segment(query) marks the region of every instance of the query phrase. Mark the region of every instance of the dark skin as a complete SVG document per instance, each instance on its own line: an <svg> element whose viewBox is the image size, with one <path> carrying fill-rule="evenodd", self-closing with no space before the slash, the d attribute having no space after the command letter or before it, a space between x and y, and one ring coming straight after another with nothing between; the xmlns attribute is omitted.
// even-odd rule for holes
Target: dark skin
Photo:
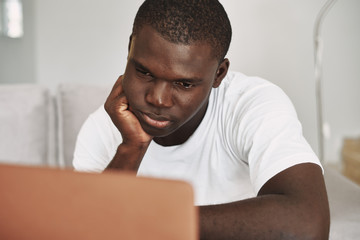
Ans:
<svg viewBox="0 0 360 240"><path fill-rule="evenodd" d="M228 71L229 61L225 59L219 62L212 54L210 46L204 43L185 45L171 43L164 39L152 27L144 26L137 35L132 37L129 47L128 63L124 75L119 77L105 104L105 108L115 125L122 135L123 141L119 146L113 159L108 166L106 170L128 170L136 172L151 141L154 141L163 146L179 145L185 142L197 128L205 114L211 89L218 87ZM279 173L268 181L260 190L257 197L225 204L199 207L200 219L200 239L328 239L329 227L329 209L325 185L320 167L314 164L309 163L296 165Z"/></svg>

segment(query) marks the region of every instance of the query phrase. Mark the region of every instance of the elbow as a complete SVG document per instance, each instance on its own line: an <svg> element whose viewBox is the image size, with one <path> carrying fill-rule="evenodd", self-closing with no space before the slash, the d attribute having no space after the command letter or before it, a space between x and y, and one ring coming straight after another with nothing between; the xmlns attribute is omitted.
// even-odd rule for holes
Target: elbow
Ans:
<svg viewBox="0 0 360 240"><path fill-rule="evenodd" d="M315 229L312 231L311 238L309 239L327 240L329 239L330 223L330 218L328 215L327 217L323 217L319 220L317 221Z"/></svg>
<svg viewBox="0 0 360 240"><path fill-rule="evenodd" d="M280 239L285 239L308 240L329 240L330 224L330 212L328 207L325 203L325 206L319 206L316 208L309 208L309 206L300 207L295 211L293 213L293 218L286 223L289 231L283 231Z"/></svg>
<svg viewBox="0 0 360 240"><path fill-rule="evenodd" d="M308 219L304 221L303 230L299 229L301 231L300 235L302 236L298 239L315 240L328 240L329 238L330 224L330 216L329 211L325 212L321 213L323 214L312 214Z"/></svg>

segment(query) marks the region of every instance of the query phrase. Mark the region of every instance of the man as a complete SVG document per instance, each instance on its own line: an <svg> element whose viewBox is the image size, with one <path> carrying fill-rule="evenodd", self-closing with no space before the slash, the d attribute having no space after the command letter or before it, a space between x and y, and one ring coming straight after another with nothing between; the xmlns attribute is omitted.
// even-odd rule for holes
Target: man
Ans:
<svg viewBox="0 0 360 240"><path fill-rule="evenodd" d="M74 156L74 166L77 170L101 172L108 169L129 170L141 175L187 180L194 186L196 204L200 206L200 231L202 239L327 239L329 230L329 215L328 202L321 167L315 155L302 136L301 127L290 101L280 89L265 80L245 76L239 73L228 72L229 60L225 58L231 39L231 26L225 11L217 0L148 0L143 3L136 16L129 45L128 61L125 72L116 82L104 106L91 115L84 125L79 135Z"/></svg>

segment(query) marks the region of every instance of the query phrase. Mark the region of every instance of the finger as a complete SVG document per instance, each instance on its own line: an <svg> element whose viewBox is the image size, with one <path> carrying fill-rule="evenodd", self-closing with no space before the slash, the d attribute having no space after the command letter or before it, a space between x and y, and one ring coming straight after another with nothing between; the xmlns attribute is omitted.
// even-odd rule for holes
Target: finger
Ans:
<svg viewBox="0 0 360 240"><path fill-rule="evenodd" d="M110 99L111 97L112 99L117 97L121 95L122 91L122 85L123 75L121 75L117 80L114 85L109 95Z"/></svg>
<svg viewBox="0 0 360 240"><path fill-rule="evenodd" d="M114 85L115 89L116 88L122 85L123 75L120 75L116 81Z"/></svg>
<svg viewBox="0 0 360 240"><path fill-rule="evenodd" d="M127 99L124 97L125 98L120 98L119 104L118 111L121 113L125 111L127 111L129 106L128 105Z"/></svg>

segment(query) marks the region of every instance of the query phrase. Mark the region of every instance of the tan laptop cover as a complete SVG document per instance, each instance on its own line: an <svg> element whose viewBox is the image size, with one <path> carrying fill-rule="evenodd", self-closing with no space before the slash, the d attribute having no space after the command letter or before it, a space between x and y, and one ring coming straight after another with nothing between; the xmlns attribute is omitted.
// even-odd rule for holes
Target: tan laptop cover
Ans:
<svg viewBox="0 0 360 240"><path fill-rule="evenodd" d="M165 180L137 177L133 174L121 172L116 172L99 174L81 173L65 170L0 165L0 239L4 240L31 239L124 239L128 240L137 239L143 239L190 240L198 238L197 208L193 204L193 193L190 185L180 181Z"/></svg>

